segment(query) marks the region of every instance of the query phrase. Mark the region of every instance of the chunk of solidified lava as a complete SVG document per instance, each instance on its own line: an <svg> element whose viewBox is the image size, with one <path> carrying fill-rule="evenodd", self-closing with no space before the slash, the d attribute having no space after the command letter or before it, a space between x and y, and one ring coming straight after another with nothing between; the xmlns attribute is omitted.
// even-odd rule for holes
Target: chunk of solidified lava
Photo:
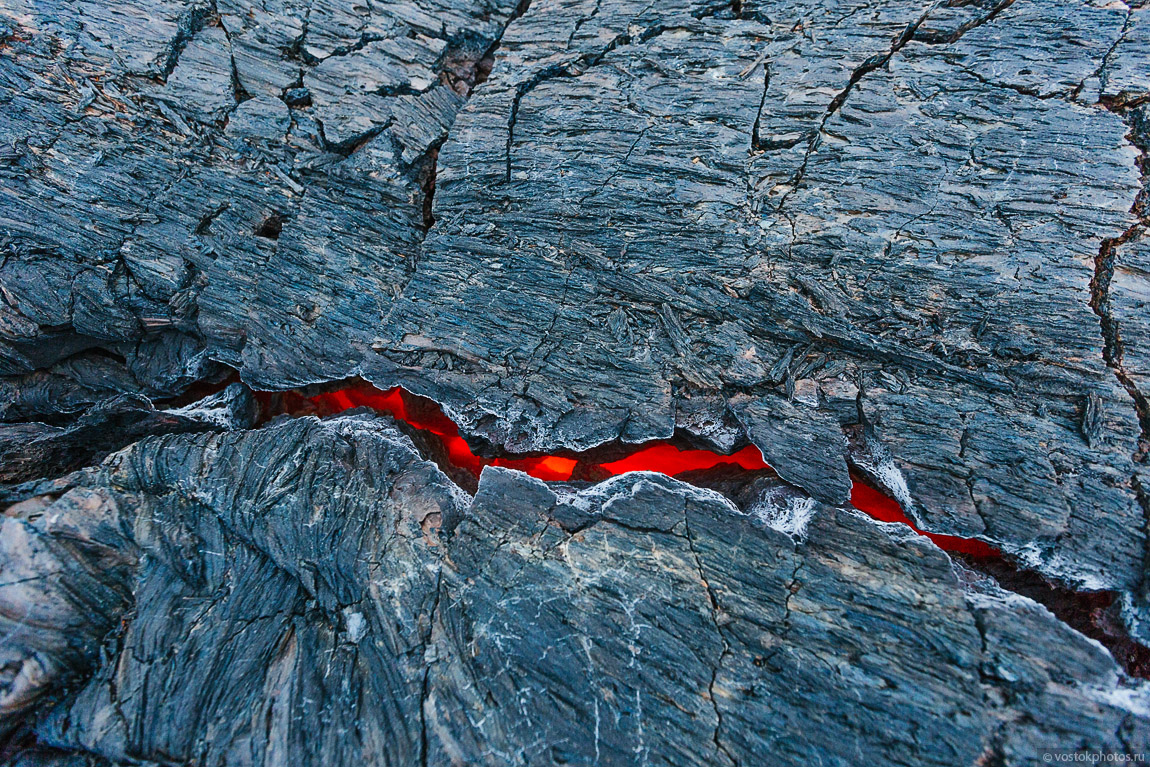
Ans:
<svg viewBox="0 0 1150 767"><path fill-rule="evenodd" d="M10 682L0 704L6 727L27 715L31 701L59 701L34 721L40 744L163 763L279 765L428 764L754 764L765 754L789 763L972 764L1000 757L1012 764L1053 742L1117 751L1150 738L1147 692L1121 686L1118 667L1106 652L1027 599L1000 590L956 565L925 539L812 500L804 524L787 535L715 494L654 473L628 473L587 489L547 484L510 469L487 468L472 501L418 453L388 419L360 416L294 419L257 431L147 438L96 468L54 485L53 497L30 497L2 517L6 570L26 585L0 591L0 625ZM46 596L36 603L23 598L30 588ZM30 585L52 573L52 586Z"/></svg>
<svg viewBox="0 0 1150 767"><path fill-rule="evenodd" d="M669 437L677 427L719 441L746 434L783 478L830 503L846 503L850 486L843 426L864 423L886 462L875 476L931 533L983 538L1066 585L1141 594L1145 532L1136 484L1141 388L1137 195L1149 9L1083 0L954 3L763 0L730 8L691 0L537 0L531 5L450 0L382 4L168 0L21 0L3 13L11 30L0 60L10 95L4 111L2 314L3 385L16 396L45 375L71 382L65 396L92 402L93 370L111 367L129 392L170 397L213 360L235 367L256 388L275 390L360 375L385 388L398 384L445 404L464 432L515 452L546 452ZM26 401L21 419L54 420L57 401ZM1084 434L1083 402L1093 403Z"/></svg>
<svg viewBox="0 0 1150 767"><path fill-rule="evenodd" d="M1061 591L1106 594L1108 631L1140 656L1150 638L1146 519L1150 517L1150 337L1147 245L1150 132L1150 5L1120 0L405 0L6 0L0 3L0 484L0 764L406 765L855 764L1031 764L1043 748L1148 751L1149 695L1098 644L935 547L993 553ZM410 438L381 416L279 418L256 430L251 389L334 398L351 378L424 396L444 409ZM636 469L675 458L732 497ZM849 504L867 486L881 490L879 514L929 535L859 516Z"/></svg>

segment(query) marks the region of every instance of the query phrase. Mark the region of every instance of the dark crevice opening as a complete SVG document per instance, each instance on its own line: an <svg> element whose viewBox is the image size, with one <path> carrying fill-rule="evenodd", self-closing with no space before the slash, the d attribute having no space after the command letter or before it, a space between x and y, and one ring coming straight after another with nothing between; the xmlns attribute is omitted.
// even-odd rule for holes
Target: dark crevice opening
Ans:
<svg viewBox="0 0 1150 767"><path fill-rule="evenodd" d="M255 230L255 235L266 239L277 240L281 234L284 222L284 218L278 213L273 213L262 221Z"/></svg>
<svg viewBox="0 0 1150 767"><path fill-rule="evenodd" d="M1120 613L1121 603L1119 594L1112 591L1075 591L1052 583L1036 572L1018 569L1006 560L982 560L971 562L964 559L964 563L974 569L991 576L1004 588L1040 603L1062 621L1084 635L1103 644L1130 676L1150 680L1150 649L1131 638L1122 624Z"/></svg>
<svg viewBox="0 0 1150 767"><path fill-rule="evenodd" d="M539 479L586 487L628 471L655 471L721 494L745 512L750 511L764 483L776 487L786 485L753 445L744 442L729 454L718 453L687 432L678 431L669 439L639 444L612 442L584 451L558 450L553 453L512 454L482 440L465 439L435 401L395 388L383 391L360 379L349 379L292 390L253 392L258 406L257 427L284 418L311 416L322 418L358 412L391 415L399 429L411 438L418 452L471 495L477 491L479 475L487 465L517 469ZM1075 591L1019 566L1017 562L982 541L921 531L884 489L863 474L852 472L851 506L881 522L904 524L929 539L967 567L995 579L1002 587L1042 604L1067 625L1106 646L1129 676L1150 679L1150 649L1133 639L1122 623L1120 593L1112 591ZM233 370L196 383L179 396L156 402L157 406L181 408L241 380Z"/></svg>
<svg viewBox="0 0 1150 767"><path fill-rule="evenodd" d="M300 391L258 394L264 421L279 417L307 415L322 417L358 411L390 414L421 452L470 494L475 492L482 467L492 465L518 469L543 480L587 486L628 471L645 470L667 474L694 485L715 490L746 511L757 495L756 483L766 480L782 482L753 445L747 444L731 454L719 454L701 445L686 432L678 432L670 439L640 444L610 443L585 451L562 450L549 454L505 454L491 444L467 442L435 401L395 388L383 391L357 379ZM1130 676L1150 679L1150 650L1132 639L1121 622L1119 594L1111 591L1075 591L1049 581L1039 573L1023 569L1003 553L981 541L921 531L906 515L898 503L862 474L852 473L851 505L879 521L907 525L971 569L992 577L1003 587L1041 603L1067 625L1104 645Z"/></svg>
<svg viewBox="0 0 1150 767"><path fill-rule="evenodd" d="M436 219L433 214L433 204L436 185L437 163L440 146L436 145L429 149L420 172L420 185L423 191L422 210L422 219L424 234L428 232L434 224Z"/></svg>

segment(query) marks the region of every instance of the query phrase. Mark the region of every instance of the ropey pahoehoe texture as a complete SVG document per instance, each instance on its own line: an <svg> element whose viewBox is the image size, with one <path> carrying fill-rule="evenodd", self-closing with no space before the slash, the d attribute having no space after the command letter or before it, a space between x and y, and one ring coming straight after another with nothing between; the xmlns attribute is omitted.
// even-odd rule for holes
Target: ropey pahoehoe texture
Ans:
<svg viewBox="0 0 1150 767"><path fill-rule="evenodd" d="M985 582L919 536L810 499L804 521L788 535L773 528L768 515L743 513L722 496L657 474L630 473L589 488L547 484L510 469L487 468L473 500L419 454L388 418L291 419L256 431L152 437L19 503L2 518L6 568L28 581L59 572L44 596L21 621L9 617L22 600L13 588L0 591L5 667L19 669L1 704L7 721L47 699L36 729L42 742L119 761L234 765L473 764L753 764L766 753L786 763L854 764L872 757L896 764L1030 763L1035 749L1070 743L1113 751L1140 748L1150 733L1147 692L1121 683L1119 669L1103 648L1060 623L1043 607Z"/></svg>
<svg viewBox="0 0 1150 767"><path fill-rule="evenodd" d="M1133 752L1146 743L1144 695L1092 641L930 546L854 515L848 494L860 476L895 498L922 531L983 540L1014 564L1069 589L1113 592L1124 632L1150 643L1146 521L1150 518L1150 283L1146 239L1150 118L1150 5L1118 0L523 0L2 0L0 16L0 495L8 502L0 576L3 728L40 744L18 758L220 764L508 764L752 763L768 753L787 763L1027 763L1039 749L1080 743ZM593 486L547 486L509 470L487 469L473 501L381 419L293 420L259 428L252 393L330 386L353 376L435 400L477 447L517 454L558 453L675 437L725 453L753 444L776 473L771 497L791 498L786 525L665 477L629 476ZM238 381L202 399L230 370Z"/></svg>

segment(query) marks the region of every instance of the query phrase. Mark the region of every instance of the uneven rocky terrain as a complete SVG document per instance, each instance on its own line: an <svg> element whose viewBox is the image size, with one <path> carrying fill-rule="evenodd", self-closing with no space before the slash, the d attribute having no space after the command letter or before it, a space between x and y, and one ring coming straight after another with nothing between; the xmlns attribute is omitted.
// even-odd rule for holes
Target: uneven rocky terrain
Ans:
<svg viewBox="0 0 1150 767"><path fill-rule="evenodd" d="M0 765L227 765L1034 764L1048 750L1150 751L1150 233L1150 6L1118 0L644 0L0 0L0 505ZM703 465L633 462L646 450L717 456Z"/></svg>

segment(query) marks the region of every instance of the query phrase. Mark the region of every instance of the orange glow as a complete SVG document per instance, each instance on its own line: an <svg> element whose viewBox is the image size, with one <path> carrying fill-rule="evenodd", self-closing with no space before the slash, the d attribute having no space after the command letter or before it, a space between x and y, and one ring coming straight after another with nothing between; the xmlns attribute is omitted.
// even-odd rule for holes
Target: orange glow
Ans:
<svg viewBox="0 0 1150 767"><path fill-rule="evenodd" d="M996 549L981 541L953 536L936 534L921 531L914 525L897 502L865 484L855 481L852 486L851 495L851 505L875 519L884 522L895 522L905 524L918 533L932 540L938 547L948 551L962 553L977 557L998 557L1002 554Z"/></svg>
<svg viewBox="0 0 1150 767"><path fill-rule="evenodd" d="M530 475L546 481L565 481L570 479L578 461L573 459L556 456L543 456L534 458L516 459L497 459L492 463L497 466L519 469Z"/></svg>
<svg viewBox="0 0 1150 767"><path fill-rule="evenodd" d="M461 437L455 424L443 414L439 408L429 401L409 394L398 387L383 391L367 387L355 387L315 396L309 399L322 413L336 413L359 407L366 407L389 414L420 430L427 431L440 437L451 463L478 476L484 466L491 465L517 469L546 481L566 481L570 479L577 463L576 459L552 456L488 459L475 455L466 441Z"/></svg>
<svg viewBox="0 0 1150 767"><path fill-rule="evenodd" d="M379 411L388 413L400 420L409 421L402 390L397 387L386 391L362 388L351 388L323 394L310 398L314 404L332 412L340 412L358 407L367 407Z"/></svg>
<svg viewBox="0 0 1150 767"><path fill-rule="evenodd" d="M713 468L721 464L734 464L748 470L761 470L770 468L763 460L761 452L751 444L731 455L724 455L704 450L682 450L671 444L662 443L643 448L623 459L599 465L610 474L616 475L631 471L651 471L663 473L673 476L687 471Z"/></svg>
<svg viewBox="0 0 1150 767"><path fill-rule="evenodd" d="M517 469L544 481L569 481L579 467L581 477L621 474L630 471L652 471L674 476L689 471L713 468L720 465L736 465L749 471L770 469L757 447L749 445L730 455L695 449L682 449L670 443L657 443L642 447L624 458L597 464L589 454L578 458L548 455L540 456L485 458L476 455L453 423L434 402L411 394L397 387L384 391L363 385L311 397L309 401L322 416L360 407L365 407L389 414L417 429L439 436L451 464L478 476L484 466L491 465ZM912 523L897 502L865 484L855 481L851 493L851 505L877 520L905 524L943 549L976 557L1000 557L1000 552L982 541L923 532Z"/></svg>

